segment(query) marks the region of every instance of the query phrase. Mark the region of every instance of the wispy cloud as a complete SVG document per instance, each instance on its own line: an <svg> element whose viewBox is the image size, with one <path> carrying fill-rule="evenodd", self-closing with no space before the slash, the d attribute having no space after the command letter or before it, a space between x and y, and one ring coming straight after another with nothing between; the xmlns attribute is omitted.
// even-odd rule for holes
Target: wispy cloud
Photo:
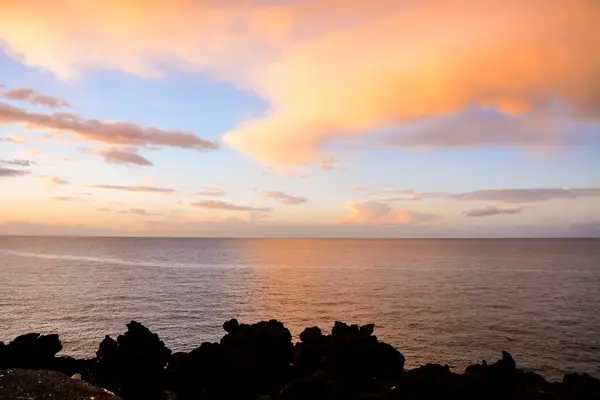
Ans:
<svg viewBox="0 0 600 400"><path fill-rule="evenodd" d="M0 96L12 101L24 101L37 106L43 106L53 108L70 107L70 104L65 100L50 96L37 93L36 91L30 88L16 88L0 94Z"/></svg>
<svg viewBox="0 0 600 400"><path fill-rule="evenodd" d="M24 176L29 174L29 171L10 169L11 168L6 168L0 167L0 177L15 177Z"/></svg>
<svg viewBox="0 0 600 400"><path fill-rule="evenodd" d="M136 149L132 148L125 149L89 149L85 150L85 152L99 155L103 157L106 162L114 164L136 165L141 166L150 166L154 165L152 162L137 153Z"/></svg>
<svg viewBox="0 0 600 400"><path fill-rule="evenodd" d="M245 206L235 205L227 202L219 201L202 201L192 203L193 206L203 208L215 210L241 211L258 212L269 212L273 209L266 207L259 207Z"/></svg>
<svg viewBox="0 0 600 400"><path fill-rule="evenodd" d="M145 209L136 208L132 208L130 209L129 209L118 211L118 213L123 214L129 214L141 216L159 216L163 214L156 213L152 213Z"/></svg>
<svg viewBox="0 0 600 400"><path fill-rule="evenodd" d="M465 212L462 214L468 217L485 217L494 215L509 214L516 214L521 212L523 208L504 208L504 209L493 206L488 206L488 207L472 209Z"/></svg>
<svg viewBox="0 0 600 400"><path fill-rule="evenodd" d="M222 189L209 187L202 187L200 191L196 193L193 194L199 196L219 197L224 197L225 193Z"/></svg>
<svg viewBox="0 0 600 400"><path fill-rule="evenodd" d="M539 202L557 199L571 199L587 197L600 197L600 188L576 188L570 189L548 188L543 188L539 189L509 189L483 190L457 194L456 195L450 194L445 198L464 200L497 201L511 203L522 203Z"/></svg>
<svg viewBox="0 0 600 400"><path fill-rule="evenodd" d="M100 189L113 190L135 192L160 193L166 194L175 192L175 190L170 188L157 187L151 186L133 186L111 185L87 185L88 188Z"/></svg>
<svg viewBox="0 0 600 400"><path fill-rule="evenodd" d="M52 187L58 185L65 185L69 184L69 182L62 178L56 176L52 176L42 175L38 177L40 181L41 182L48 187Z"/></svg>
<svg viewBox="0 0 600 400"><path fill-rule="evenodd" d="M298 197L292 196L280 191L269 191L266 193L267 197L273 198L283 204L288 205L297 205L302 204L307 202L307 199L303 197Z"/></svg>
<svg viewBox="0 0 600 400"><path fill-rule="evenodd" d="M0 163L8 165L23 167L28 167L32 166L36 164L34 161L23 159L14 159L10 160L0 160Z"/></svg>
<svg viewBox="0 0 600 400"><path fill-rule="evenodd" d="M357 192L362 192L367 191L370 189L367 187L356 187L352 189Z"/></svg>
<svg viewBox="0 0 600 400"><path fill-rule="evenodd" d="M319 163L319 168L322 170L332 170L336 169L340 166L339 165L337 161L334 157L330 157L321 161L320 165Z"/></svg>
<svg viewBox="0 0 600 400"><path fill-rule="evenodd" d="M80 199L82 198L63 196L54 196L56 197L52 197L52 200L64 202L81 202L86 200Z"/></svg>
<svg viewBox="0 0 600 400"><path fill-rule="evenodd" d="M500 189L482 190L460 193L447 193L443 192L435 193L406 193L406 196L386 199L389 201L415 201L427 199L441 199L467 201L487 201L511 203L526 203L541 202L560 199L572 199L590 197L600 197L600 188L574 188L570 189L554 188L532 188L530 189Z"/></svg>
<svg viewBox="0 0 600 400"><path fill-rule="evenodd" d="M200 138L191 133L178 131L167 131L156 128L142 126L134 123L124 122L104 122L94 119L86 119L76 114L70 113L60 113L46 114L30 112L0 102L0 124L22 124L32 128L48 130L48 134L69 133L77 135L80 139L89 141L134 146L163 146L208 151L219 149L218 143Z"/></svg>

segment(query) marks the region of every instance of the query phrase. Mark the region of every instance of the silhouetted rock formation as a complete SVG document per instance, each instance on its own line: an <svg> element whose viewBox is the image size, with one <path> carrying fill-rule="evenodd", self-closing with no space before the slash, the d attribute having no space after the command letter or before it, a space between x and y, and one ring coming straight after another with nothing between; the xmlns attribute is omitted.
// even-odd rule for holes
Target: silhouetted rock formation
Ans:
<svg viewBox="0 0 600 400"><path fill-rule="evenodd" d="M31 333L19 336L7 345L0 342L0 368L21 368L38 369L49 368L52 364L57 353L63 349L60 341L58 335L54 334L50 335L41 335L38 333Z"/></svg>
<svg viewBox="0 0 600 400"><path fill-rule="evenodd" d="M162 398L162 393L167 387L167 376L165 368L172 352L163 343L158 336L139 323L133 321L127 325L127 332L118 336L116 341L108 336L101 342L97 354L97 359L92 368L93 381L97 384L127 398Z"/></svg>
<svg viewBox="0 0 600 400"><path fill-rule="evenodd" d="M281 322L273 320L250 325L239 324L237 320L233 319L222 325L227 333L219 343L205 343L188 354L178 353L172 358L168 368L177 393L183 399L196 399L202 394L209 398L253 399L262 394L276 393L290 376L292 356L292 338L290 333Z"/></svg>
<svg viewBox="0 0 600 400"><path fill-rule="evenodd" d="M448 366L429 364L410 370L404 370L404 356L390 345L379 341L373 334L375 325L357 326L336 322L330 335L324 335L318 327L307 328L300 335L300 341L293 346L290 332L277 320L242 325L233 318L223 325L226 334L219 343L205 343L188 353L172 353L157 336L135 320L127 325L128 331L115 340L107 336L100 345L95 360L80 360L55 356L62 347L57 335L41 336L37 334L22 335L7 345L0 343L0 368L52 369L72 375L80 372L84 380L108 389L126 399L192 399L215 400L225 399L326 400L477 399L542 399L577 400L600 399L600 381L586 374L566 374L562 382L549 382L539 375L518 369L512 356L503 350L501 359L491 364L484 362L468 366L464 374L453 373Z"/></svg>

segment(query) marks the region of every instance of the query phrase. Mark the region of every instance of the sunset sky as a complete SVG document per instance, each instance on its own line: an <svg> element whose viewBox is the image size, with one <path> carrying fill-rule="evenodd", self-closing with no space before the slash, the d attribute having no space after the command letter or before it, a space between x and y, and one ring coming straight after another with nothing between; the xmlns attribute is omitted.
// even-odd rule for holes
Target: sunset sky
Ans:
<svg viewBox="0 0 600 400"><path fill-rule="evenodd" d="M0 234L261 237L549 237L600 236L600 1L596 0L220 0L1 0L0 5Z"/></svg>

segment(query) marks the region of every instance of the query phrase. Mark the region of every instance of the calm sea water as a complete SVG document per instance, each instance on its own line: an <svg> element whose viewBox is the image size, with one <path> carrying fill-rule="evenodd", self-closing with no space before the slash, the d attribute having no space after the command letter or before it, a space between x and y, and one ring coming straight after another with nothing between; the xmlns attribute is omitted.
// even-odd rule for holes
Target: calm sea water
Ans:
<svg viewBox="0 0 600 400"><path fill-rule="evenodd" d="M272 318L281 319L296 337L304 327L317 325L328 332L336 320L362 324L375 322L377 336L403 351L409 368L427 362L446 363L460 372L469 362L496 359L501 349L509 350L520 365L556 379L568 371L587 372L600 377L600 240L260 240L0 237L0 340L7 341L20 334L33 331L59 333L64 345L63 353L76 356L92 356L105 334L116 335L124 331L126 323L133 319L144 323L176 351L190 350L204 341L216 341L223 335L222 322L235 317L246 323Z"/></svg>

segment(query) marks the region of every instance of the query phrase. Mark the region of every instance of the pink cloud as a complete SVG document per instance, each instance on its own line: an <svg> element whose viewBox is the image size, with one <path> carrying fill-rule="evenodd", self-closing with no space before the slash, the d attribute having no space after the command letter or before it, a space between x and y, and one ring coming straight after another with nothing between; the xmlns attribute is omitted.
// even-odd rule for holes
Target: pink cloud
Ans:
<svg viewBox="0 0 600 400"><path fill-rule="evenodd" d="M29 103L33 105L43 106L53 108L70 107L70 105L67 101L50 96L37 93L36 91L30 88L16 88L8 91L0 95L1 96L9 100L16 101L24 101Z"/></svg>
<svg viewBox="0 0 600 400"><path fill-rule="evenodd" d="M63 134L68 133L77 135L82 140L97 142L135 146L162 146L201 150L215 150L219 147L217 143L199 138L191 133L176 131L168 131L127 122L104 122L94 119L86 119L76 114L70 113L57 113L47 114L31 112L0 102L0 125L15 124L23 124L32 129L47 130L49 134Z"/></svg>
<svg viewBox="0 0 600 400"><path fill-rule="evenodd" d="M119 149L116 148L112 149L104 149L90 150L89 152L102 156L106 162L114 164L128 164L132 165L145 166L150 166L154 165L152 162L137 153L136 149Z"/></svg>

